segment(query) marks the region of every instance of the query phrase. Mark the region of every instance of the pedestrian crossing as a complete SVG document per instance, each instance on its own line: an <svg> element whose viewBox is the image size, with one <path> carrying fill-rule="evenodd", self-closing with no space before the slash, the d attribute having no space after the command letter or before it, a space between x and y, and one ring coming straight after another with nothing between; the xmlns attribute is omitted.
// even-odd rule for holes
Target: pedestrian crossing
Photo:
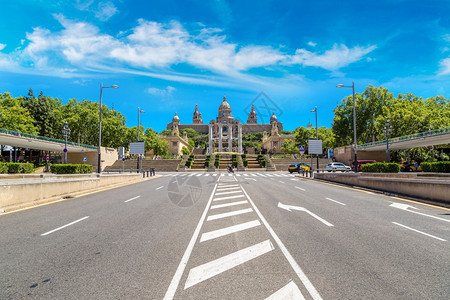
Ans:
<svg viewBox="0 0 450 300"><path fill-rule="evenodd" d="M191 172L187 173L163 173L157 174L163 177L211 177L215 178L222 177L232 177L251 178L264 177L268 178L269 177L273 178L280 177L278 178L285 177L283 178L290 177L295 177L295 175L291 174L281 173L277 174L277 173L235 173L216 173L196 172Z"/></svg>

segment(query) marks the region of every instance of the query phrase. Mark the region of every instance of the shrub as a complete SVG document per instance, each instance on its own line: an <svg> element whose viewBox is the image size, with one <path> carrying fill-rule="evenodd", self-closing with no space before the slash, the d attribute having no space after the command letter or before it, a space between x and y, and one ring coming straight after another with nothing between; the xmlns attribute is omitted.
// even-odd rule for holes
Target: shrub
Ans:
<svg viewBox="0 0 450 300"><path fill-rule="evenodd" d="M93 166L88 164L52 164L50 168L52 173L61 174L85 174L92 173L93 171Z"/></svg>
<svg viewBox="0 0 450 300"><path fill-rule="evenodd" d="M433 172L446 173L450 173L450 161L442 161L440 162L425 162L421 163L421 167L424 172Z"/></svg>
<svg viewBox="0 0 450 300"><path fill-rule="evenodd" d="M0 163L0 174L4 174L8 173L8 166L6 164L2 163Z"/></svg>
<svg viewBox="0 0 450 300"><path fill-rule="evenodd" d="M394 163L369 163L361 166L363 172L386 173L396 173L400 172L400 164Z"/></svg>
<svg viewBox="0 0 450 300"><path fill-rule="evenodd" d="M243 158L243 163L244 167L247 167L248 166L248 162L247 159Z"/></svg>
<svg viewBox="0 0 450 300"><path fill-rule="evenodd" d="M30 163L5 163L6 167L7 165L8 170L7 172L11 174L20 173L32 173L34 170L34 165Z"/></svg>

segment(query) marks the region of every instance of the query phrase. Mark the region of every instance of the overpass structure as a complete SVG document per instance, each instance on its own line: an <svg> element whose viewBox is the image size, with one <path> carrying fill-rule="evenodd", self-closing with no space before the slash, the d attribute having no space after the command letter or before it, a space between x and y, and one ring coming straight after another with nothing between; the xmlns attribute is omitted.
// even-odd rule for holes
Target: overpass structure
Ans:
<svg viewBox="0 0 450 300"><path fill-rule="evenodd" d="M36 135L32 134L24 133L11 130L5 129L0 128L0 145L8 145L14 147L30 149L37 150L41 150L57 152L63 152L65 147L65 141ZM67 141L67 153L81 153L98 152L98 146L86 145Z"/></svg>
<svg viewBox="0 0 450 300"><path fill-rule="evenodd" d="M439 145L450 144L450 127L444 127L446 128L437 129L410 135L392 138L388 140L390 150L398 150ZM378 141L359 145L357 145L357 151L382 151L386 149L387 140Z"/></svg>

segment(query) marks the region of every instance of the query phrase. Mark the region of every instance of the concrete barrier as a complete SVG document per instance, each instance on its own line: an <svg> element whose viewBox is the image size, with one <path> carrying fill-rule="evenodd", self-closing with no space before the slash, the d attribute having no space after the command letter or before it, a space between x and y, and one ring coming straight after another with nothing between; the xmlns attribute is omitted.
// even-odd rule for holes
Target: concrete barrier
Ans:
<svg viewBox="0 0 450 300"><path fill-rule="evenodd" d="M424 199L442 203L449 207L450 204L450 182L449 177L444 178L440 177L417 177L416 174L390 174L368 173L316 173L315 178L323 180L335 182L387 192L395 194Z"/></svg>
<svg viewBox="0 0 450 300"><path fill-rule="evenodd" d="M93 191L100 190L106 187L111 187L138 182L145 180L140 172L130 174L112 174L108 175L88 174L66 175L57 175L51 174L42 176L23 176L20 179L14 178L7 179L7 176L0 177L0 213L54 201L75 196L79 194Z"/></svg>

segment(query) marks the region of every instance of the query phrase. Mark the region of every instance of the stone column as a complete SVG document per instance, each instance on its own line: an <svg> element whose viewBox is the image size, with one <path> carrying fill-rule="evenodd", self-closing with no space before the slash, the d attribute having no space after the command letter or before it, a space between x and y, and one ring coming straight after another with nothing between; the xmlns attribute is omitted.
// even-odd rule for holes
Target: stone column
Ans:
<svg viewBox="0 0 450 300"><path fill-rule="evenodd" d="M240 123L238 126L238 152L242 154L243 153L242 140L242 126Z"/></svg>
<svg viewBox="0 0 450 300"><path fill-rule="evenodd" d="M232 125L228 125L228 152L232 152L232 143L233 127Z"/></svg>
<svg viewBox="0 0 450 300"><path fill-rule="evenodd" d="M208 153L211 155L213 152L213 127L210 123L208 126L209 132L208 139L209 137L209 149Z"/></svg>
<svg viewBox="0 0 450 300"><path fill-rule="evenodd" d="M221 124L219 124L219 152L222 152L223 148L222 150L222 146L223 130L223 125Z"/></svg>

